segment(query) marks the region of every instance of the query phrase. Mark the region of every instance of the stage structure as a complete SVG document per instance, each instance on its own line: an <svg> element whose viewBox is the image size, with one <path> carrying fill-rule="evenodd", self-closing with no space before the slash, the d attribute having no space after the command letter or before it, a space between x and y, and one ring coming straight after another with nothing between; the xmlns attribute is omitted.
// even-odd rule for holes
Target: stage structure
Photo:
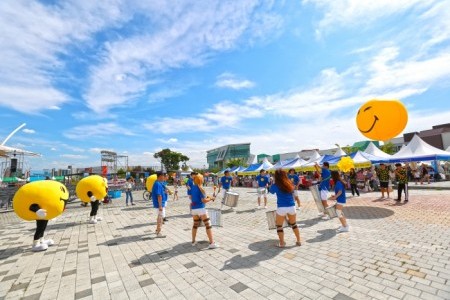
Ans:
<svg viewBox="0 0 450 300"><path fill-rule="evenodd" d="M115 152L105 150L101 150L101 173L104 175L117 173L117 169L122 169L126 171L128 170L128 156L124 155L119 155Z"/></svg>

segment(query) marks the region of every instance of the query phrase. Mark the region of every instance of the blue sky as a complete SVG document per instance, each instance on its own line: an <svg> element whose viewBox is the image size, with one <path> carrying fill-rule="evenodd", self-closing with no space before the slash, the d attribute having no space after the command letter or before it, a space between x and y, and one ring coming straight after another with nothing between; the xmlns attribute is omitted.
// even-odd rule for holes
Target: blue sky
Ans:
<svg viewBox="0 0 450 300"><path fill-rule="evenodd" d="M331 148L336 143L346 145L365 139L356 128L355 115L361 105L372 98L399 99L408 107L409 119L406 131L423 130L450 120L450 2L426 0L386 0L222 1L135 1L125 0L21 1L5 0L0 3L0 110L0 140L24 121L28 125L8 141L7 145L41 153L42 157L28 160L32 169L73 166L80 167L99 165L101 148L128 155L131 165L155 165L153 153L167 147L182 152L191 158L190 164L197 168L206 164L206 150L230 143L252 142L251 152L273 154L312 148Z"/></svg>

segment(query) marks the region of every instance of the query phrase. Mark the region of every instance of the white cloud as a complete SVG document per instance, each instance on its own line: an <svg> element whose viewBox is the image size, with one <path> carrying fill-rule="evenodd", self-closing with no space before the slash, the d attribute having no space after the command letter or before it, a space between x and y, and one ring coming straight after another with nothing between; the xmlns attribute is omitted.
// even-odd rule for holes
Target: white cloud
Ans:
<svg viewBox="0 0 450 300"><path fill-rule="evenodd" d="M102 56L101 63L90 70L90 86L85 95L88 105L92 110L100 112L129 103L143 95L152 84L158 83L159 73L188 66L198 66L204 64L214 53L234 48L244 37L251 38L257 38L270 37L272 33L280 27L280 17L270 14L272 4L267 2L249 1L228 2L216 1L203 2L193 1L187 1L176 6L168 6L161 3L155 4L142 4L140 12L152 21L151 27L156 29L113 42L108 43ZM261 17L255 18L255 10L259 10L256 15ZM122 81L116 81L119 74ZM262 26L256 27L254 21Z"/></svg>
<svg viewBox="0 0 450 300"><path fill-rule="evenodd" d="M236 75L229 73L223 73L217 77L217 80L215 84L217 87L234 89L235 90L246 89L251 88L255 86L255 83L249 80L237 78Z"/></svg>
<svg viewBox="0 0 450 300"><path fill-rule="evenodd" d="M24 133L30 134L34 134L35 132L36 131L32 129L28 129L26 128L22 130Z"/></svg>
<svg viewBox="0 0 450 300"><path fill-rule="evenodd" d="M160 142L166 144L174 144L178 142L178 139L176 138L171 138L167 139L156 139Z"/></svg>
<svg viewBox="0 0 450 300"><path fill-rule="evenodd" d="M58 150L54 147L53 147L49 150L53 151L57 151Z"/></svg>
<svg viewBox="0 0 450 300"><path fill-rule="evenodd" d="M80 140L84 140L92 138L105 138L111 135L120 135L131 136L136 135L132 131L126 128L122 127L117 124L113 123L99 123L101 124L89 125L83 125L75 127L63 133L64 136L71 139Z"/></svg>

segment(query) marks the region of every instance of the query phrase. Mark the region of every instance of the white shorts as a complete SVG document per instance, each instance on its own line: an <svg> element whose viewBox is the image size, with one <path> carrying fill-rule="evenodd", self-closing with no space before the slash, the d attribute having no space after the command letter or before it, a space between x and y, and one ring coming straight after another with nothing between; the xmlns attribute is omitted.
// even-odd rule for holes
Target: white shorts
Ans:
<svg viewBox="0 0 450 300"><path fill-rule="evenodd" d="M320 190L320 194L322 202L323 201L328 200L329 195L329 191L327 190Z"/></svg>
<svg viewBox="0 0 450 300"><path fill-rule="evenodd" d="M191 215L193 216L197 216L206 215L206 209L204 208L200 208L196 209L191 209Z"/></svg>
<svg viewBox="0 0 450 300"><path fill-rule="evenodd" d="M292 207L278 207L276 211L276 214L282 216L286 216L286 214L291 215L296 215L296 211L295 206L290 206Z"/></svg>
<svg viewBox="0 0 450 300"><path fill-rule="evenodd" d="M293 193L294 197L298 197L299 195L298 190L294 190Z"/></svg>
<svg viewBox="0 0 450 300"><path fill-rule="evenodd" d="M264 187L258 187L257 190L258 196L262 196L267 194L267 189Z"/></svg>
<svg viewBox="0 0 450 300"><path fill-rule="evenodd" d="M160 213L161 213L163 218L167 217L166 216L165 207L163 207L161 212L159 210L159 208L155 208L155 211L158 216Z"/></svg>

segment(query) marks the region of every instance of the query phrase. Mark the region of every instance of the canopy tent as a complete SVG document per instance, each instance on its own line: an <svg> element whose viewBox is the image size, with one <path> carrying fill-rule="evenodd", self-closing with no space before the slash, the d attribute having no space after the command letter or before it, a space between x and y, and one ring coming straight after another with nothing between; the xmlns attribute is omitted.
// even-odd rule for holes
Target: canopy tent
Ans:
<svg viewBox="0 0 450 300"><path fill-rule="evenodd" d="M439 160L450 160L450 152L445 151L432 146L422 140L418 135L414 135L413 139L406 146L401 149L395 154L390 157L389 162L393 163L400 162L428 161Z"/></svg>
<svg viewBox="0 0 450 300"><path fill-rule="evenodd" d="M238 175L255 175L259 174L260 170L268 170L274 166L266 159L268 158L264 158L263 162L258 164L253 164L246 168L245 170L238 172Z"/></svg>
<svg viewBox="0 0 450 300"><path fill-rule="evenodd" d="M339 147L337 151L336 152L333 156L337 157L346 156L347 154L343 149Z"/></svg>
<svg viewBox="0 0 450 300"><path fill-rule="evenodd" d="M321 164L324 162L327 162L331 164L336 163L339 161L340 157L336 157L332 155L323 155L325 156L320 156L318 159L311 161L311 159L309 160L300 167L300 170L303 171L315 171L315 167L316 163L320 165Z"/></svg>
<svg viewBox="0 0 450 300"><path fill-rule="evenodd" d="M225 172L226 171L230 171L228 172L233 173L240 172L246 169L245 167L239 166L233 166L235 167L227 168L226 168L215 174L218 176L223 176Z"/></svg>
<svg viewBox="0 0 450 300"><path fill-rule="evenodd" d="M450 146L445 150L448 152L450 152Z"/></svg>
<svg viewBox="0 0 450 300"><path fill-rule="evenodd" d="M377 157L386 158L390 158L391 156L378 148L374 143L370 142L368 146L367 147L364 152L367 154L369 154Z"/></svg>
<svg viewBox="0 0 450 300"><path fill-rule="evenodd" d="M306 161L299 157L291 161L283 166L282 165L282 169L286 170L295 169L297 172L306 162Z"/></svg>
<svg viewBox="0 0 450 300"><path fill-rule="evenodd" d="M293 158L288 159L280 161L279 161L268 170L273 171L274 171L278 169L284 168L285 165L289 164L298 159L300 159L300 158L298 154Z"/></svg>

